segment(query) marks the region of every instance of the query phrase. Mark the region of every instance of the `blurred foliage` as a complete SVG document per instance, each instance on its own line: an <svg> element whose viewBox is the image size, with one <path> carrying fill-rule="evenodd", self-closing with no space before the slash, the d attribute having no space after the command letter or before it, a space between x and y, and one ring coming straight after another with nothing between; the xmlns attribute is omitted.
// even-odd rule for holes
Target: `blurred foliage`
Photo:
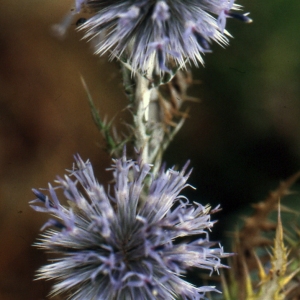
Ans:
<svg viewBox="0 0 300 300"><path fill-rule="evenodd" d="M202 85L196 85L189 92L202 100L200 104L193 104L189 120L165 156L171 163L178 164L190 158L194 167L194 172L191 179L193 185L197 187L201 202L220 203L224 210L219 216L222 229L229 220L238 220L230 214L260 199L281 180L300 170L300 90L298 81L300 76L300 38L297 32L300 22L297 16L300 4L296 1L267 1L259 2L243 0L242 3L253 19L253 23L248 25L241 24L235 20L228 20L228 30L234 36L226 50L214 44L212 53L205 56L205 68L193 69L194 78L202 81ZM184 151L173 151L183 146Z"/></svg>
<svg viewBox="0 0 300 300"><path fill-rule="evenodd" d="M292 193L291 186L300 178L300 171L280 184L278 188L270 193L266 199L254 205L254 211L250 216L245 218L241 229L236 230L235 235L233 250L236 255L233 256L229 264L231 268L222 273L221 277L225 300L233 300L238 299L245 300L277 300L282 299L291 300L295 300L300 298L299 282L300 278L298 274L300 270L299 249L299 231L296 226L299 221L299 213L281 204L280 199L284 203L284 198ZM282 224L281 217L281 210L294 219L293 225L288 234L289 223L287 217ZM274 211L277 211L277 220L276 222L271 218Z"/></svg>

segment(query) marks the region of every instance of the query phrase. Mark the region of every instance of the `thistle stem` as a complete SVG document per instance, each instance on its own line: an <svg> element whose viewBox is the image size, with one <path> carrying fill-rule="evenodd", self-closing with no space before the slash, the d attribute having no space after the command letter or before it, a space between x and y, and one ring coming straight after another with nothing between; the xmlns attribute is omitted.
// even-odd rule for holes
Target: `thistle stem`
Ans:
<svg viewBox="0 0 300 300"><path fill-rule="evenodd" d="M137 74L136 77L135 105L135 113L134 117L135 131L135 145L137 149L142 150L142 159L144 163L148 163L149 157L149 139L150 137L147 131L147 124L149 120L149 108L151 93L151 88L149 88L149 80L145 78L139 74Z"/></svg>
<svg viewBox="0 0 300 300"><path fill-rule="evenodd" d="M136 86L134 98L134 127L135 143L135 147L140 151L141 149L141 157L144 163L153 163L150 160L150 146L149 142L150 138L149 127L149 122L152 120L149 120L150 104L151 97L154 90L149 79L142 75L138 73L135 76ZM152 67L149 73L150 75L152 72Z"/></svg>

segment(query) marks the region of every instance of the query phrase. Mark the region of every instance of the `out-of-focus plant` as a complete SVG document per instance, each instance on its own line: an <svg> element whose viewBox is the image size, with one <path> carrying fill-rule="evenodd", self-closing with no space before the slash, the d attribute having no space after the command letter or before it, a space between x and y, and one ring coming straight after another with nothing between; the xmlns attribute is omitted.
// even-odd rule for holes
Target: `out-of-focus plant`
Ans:
<svg viewBox="0 0 300 300"><path fill-rule="evenodd" d="M243 227L235 233L235 239L233 250L236 254L232 259L230 264L231 268L229 272L223 272L222 277L222 282L224 294L224 299L229 300L237 299L254 300L274 300L287 299L292 300L299 299L300 295L299 282L300 278L296 275L300 272L299 247L299 231L294 226L293 231L288 232L288 225L282 226L280 209L290 214L296 214L299 218L299 213L292 210L279 203L280 200L291 193L290 188L300 177L300 173L296 173L284 182L282 182L276 190L271 192L265 200L253 205L254 211L251 216L245 218ZM272 212L278 210L278 217L277 224L272 221L270 217ZM274 242L270 237L276 228Z"/></svg>

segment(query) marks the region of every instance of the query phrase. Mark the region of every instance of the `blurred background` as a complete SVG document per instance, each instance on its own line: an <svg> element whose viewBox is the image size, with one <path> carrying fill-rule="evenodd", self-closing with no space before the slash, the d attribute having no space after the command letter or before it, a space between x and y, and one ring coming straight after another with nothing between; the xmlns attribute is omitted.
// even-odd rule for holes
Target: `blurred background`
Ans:
<svg viewBox="0 0 300 300"><path fill-rule="evenodd" d="M72 25L65 39L60 41L51 34L51 26L61 20L70 9L72 1L47 0L39 1L2 0L0 15L0 241L0 300L45 300L51 283L32 281L36 269L46 262L47 256L32 246L47 216L36 213L29 208L28 201L34 199L31 188L45 187L66 169L71 169L74 154L79 152L83 159L91 159L100 182L107 184L111 176L105 169L109 167L110 159L103 149L103 141L92 121L85 92L80 81L80 73L84 77L101 114L116 118L119 130L123 130L123 114L119 113L127 104L117 63L93 55L92 45L80 40L83 34L75 32L76 25ZM168 166L177 165L181 166L190 158L194 169L190 182L197 190L185 190L190 199L214 205L221 204L223 211L216 216L221 221L215 226L213 238L224 241L226 231L233 230L237 224L239 215L254 202L261 200L284 179L300 170L300 51L299 20L300 2L296 0L284 1L256 1L244 0L237 3L244 5L254 20L253 24L246 25L234 20L228 20L228 29L234 37L226 50L213 44L213 54L205 55L205 68L193 69L194 79L201 80L201 84L193 85L189 94L201 99L201 103L190 103L190 115L181 131L172 143L165 156ZM296 197L291 203L296 210L299 205Z"/></svg>

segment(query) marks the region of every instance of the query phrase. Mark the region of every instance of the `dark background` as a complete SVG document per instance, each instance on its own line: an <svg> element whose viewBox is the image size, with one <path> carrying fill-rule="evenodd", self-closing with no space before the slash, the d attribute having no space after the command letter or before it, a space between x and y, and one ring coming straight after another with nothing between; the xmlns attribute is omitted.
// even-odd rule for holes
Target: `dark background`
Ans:
<svg viewBox="0 0 300 300"><path fill-rule="evenodd" d="M110 165L110 159L103 149L103 142L92 121L85 92L78 76L83 75L102 114L111 118L128 104L123 93L119 71L116 63L108 63L106 57L100 58L93 55L92 45L80 40L83 34L74 32L74 24L64 40L55 39L50 32L51 25L60 21L72 5L72 1L46 0L2 0L0 15L0 239L0 300L33 300L46 299L50 284L33 280L34 271L46 261L46 255L32 246L47 216L36 213L29 208L28 201L34 199L31 188L47 187L47 182L53 182L56 175L63 175L65 169L71 169L74 154L79 152L84 159L91 159L100 182L107 184L111 174L103 170ZM282 180L300 170L300 73L299 0L284 1L275 0L255 1L243 0L243 4L254 20L253 24L247 25L234 20L228 20L228 29L234 37L226 51L217 45L212 46L214 53L205 56L205 66L193 71L195 79L201 80L203 84L195 85L189 93L202 99L200 103L191 103L190 117L166 153L165 160L170 167L174 164L181 166L187 159L191 159L194 170L189 183L197 187L196 191L186 190L186 194L193 200L214 205L221 204L224 210L215 217L221 219L214 230L216 239L222 239L223 229L231 230L238 221L236 214L249 207L249 203L259 201ZM123 114L119 113L116 118L119 130L123 130ZM292 204L297 210L297 200Z"/></svg>

